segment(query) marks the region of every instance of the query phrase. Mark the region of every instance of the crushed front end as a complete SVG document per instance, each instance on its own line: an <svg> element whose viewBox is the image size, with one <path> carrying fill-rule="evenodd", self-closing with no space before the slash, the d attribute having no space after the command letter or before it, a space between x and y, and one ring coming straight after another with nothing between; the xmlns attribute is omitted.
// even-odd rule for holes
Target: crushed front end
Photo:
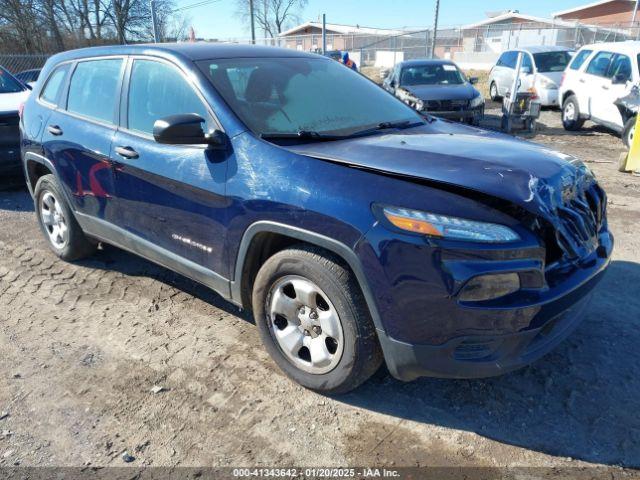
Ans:
<svg viewBox="0 0 640 480"><path fill-rule="evenodd" d="M472 378L500 375L528 364L544 355L570 334L584 317L590 295L608 266L613 248L613 238L608 229L606 214L606 195L587 168L576 160L551 179L529 178L529 196L522 203L527 209L479 195L468 195L473 199L490 203L515 221L510 226L520 239L507 244L487 244L454 241L400 233L381 219L359 245L359 253L371 267L377 261L375 277L385 281L375 289L386 293L377 300L385 330L378 332L389 370L397 378L408 381L421 376Z"/></svg>

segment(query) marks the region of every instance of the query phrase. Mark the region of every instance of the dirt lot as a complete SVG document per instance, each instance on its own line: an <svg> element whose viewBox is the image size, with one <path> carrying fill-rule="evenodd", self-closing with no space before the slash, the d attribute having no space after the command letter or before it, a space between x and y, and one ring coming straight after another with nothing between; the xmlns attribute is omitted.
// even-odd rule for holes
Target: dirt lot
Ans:
<svg viewBox="0 0 640 480"><path fill-rule="evenodd" d="M592 126L579 135L568 135L561 129L558 112L544 111L536 141L584 159L595 172L609 194L609 219L618 244L610 270L598 289L587 318L573 336L552 353L529 368L498 378L475 381L424 379L404 385L381 372L356 392L335 400L307 391L286 379L263 352L255 327L246 316L216 295L182 277L116 249L108 247L91 260L75 264L60 262L48 251L37 228L29 196L23 189L0 193L0 411L9 415L0 420L0 466L90 466L124 465L121 455L125 450L136 459L128 465L215 466L262 465L274 466L419 465L537 466L618 465L640 468L640 289L640 178L617 172L617 158L622 149L620 139ZM165 392L151 393L153 385L165 387Z"/></svg>

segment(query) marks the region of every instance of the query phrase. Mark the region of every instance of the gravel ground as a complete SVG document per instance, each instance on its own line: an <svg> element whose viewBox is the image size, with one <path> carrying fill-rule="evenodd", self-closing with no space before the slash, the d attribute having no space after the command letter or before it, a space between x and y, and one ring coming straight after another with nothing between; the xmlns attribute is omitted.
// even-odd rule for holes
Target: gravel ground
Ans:
<svg viewBox="0 0 640 480"><path fill-rule="evenodd" d="M575 136L562 131L557 111L544 111L536 141L584 159L595 172L609 194L609 218L617 243L610 271L600 285L583 325L565 343L534 365L498 378L470 381L423 379L404 385L382 371L355 393L333 399L307 391L286 379L265 354L250 318L212 292L164 269L109 246L90 260L74 264L62 263L48 251L36 225L31 201L25 189L0 192L0 418L0 462L0 466L122 466L124 450L135 459L128 465L183 466L344 466L349 465L428 466L513 466L560 467L596 465L640 466L640 377L636 368L640 360L640 178L616 172L621 140L594 126ZM160 393L151 393L154 386L165 387ZM490 116L487 125L499 121Z"/></svg>

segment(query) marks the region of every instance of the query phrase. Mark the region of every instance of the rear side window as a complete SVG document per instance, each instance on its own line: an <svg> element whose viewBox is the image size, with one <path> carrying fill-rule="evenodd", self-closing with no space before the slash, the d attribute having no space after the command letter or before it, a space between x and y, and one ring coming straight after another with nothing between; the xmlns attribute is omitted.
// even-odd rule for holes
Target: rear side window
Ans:
<svg viewBox="0 0 640 480"><path fill-rule="evenodd" d="M611 68L607 75L608 78L613 78L618 76L627 81L632 78L632 67L630 58L627 55L617 54L611 64Z"/></svg>
<svg viewBox="0 0 640 480"><path fill-rule="evenodd" d="M591 50L581 50L575 57L573 61L572 61L570 65L570 69L575 70L579 70L593 51Z"/></svg>
<svg viewBox="0 0 640 480"><path fill-rule="evenodd" d="M118 103L116 96L121 77L122 59L86 60L78 64L71 78L67 106L68 111L106 122L113 122L115 108Z"/></svg>
<svg viewBox="0 0 640 480"><path fill-rule="evenodd" d="M65 64L58 67L51 73L41 94L41 99L51 104L56 105L58 104L60 94L64 80L69 69L69 64Z"/></svg>
<svg viewBox="0 0 640 480"><path fill-rule="evenodd" d="M590 62L587 68L586 73L594 75L603 77L607 77L609 67L614 56L614 54L610 52L599 52Z"/></svg>
<svg viewBox="0 0 640 480"><path fill-rule="evenodd" d="M177 68L164 63L150 60L134 60L129 87L128 108L127 112L129 129L151 134L155 121L169 115L189 113L196 113L208 121L209 115L203 102ZM209 127L205 124L205 131Z"/></svg>

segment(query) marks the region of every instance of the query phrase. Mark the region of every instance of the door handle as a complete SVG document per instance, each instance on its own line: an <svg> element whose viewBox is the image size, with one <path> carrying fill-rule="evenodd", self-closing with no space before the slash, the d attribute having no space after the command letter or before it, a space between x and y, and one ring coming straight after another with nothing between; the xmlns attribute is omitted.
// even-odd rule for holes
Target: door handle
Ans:
<svg viewBox="0 0 640 480"><path fill-rule="evenodd" d="M130 159L135 159L139 157L139 155L133 148L126 146L119 146L115 148L115 152L119 155L125 158Z"/></svg>
<svg viewBox="0 0 640 480"><path fill-rule="evenodd" d="M48 128L47 127L49 133L55 136L59 136L63 134L63 132L61 128L57 125L49 125Z"/></svg>
<svg viewBox="0 0 640 480"><path fill-rule="evenodd" d="M585 80L583 79L579 79L580 84L581 83L585 83Z"/></svg>
<svg viewBox="0 0 640 480"><path fill-rule="evenodd" d="M602 85L602 89L607 90L609 90L609 87L605 85Z"/></svg>

